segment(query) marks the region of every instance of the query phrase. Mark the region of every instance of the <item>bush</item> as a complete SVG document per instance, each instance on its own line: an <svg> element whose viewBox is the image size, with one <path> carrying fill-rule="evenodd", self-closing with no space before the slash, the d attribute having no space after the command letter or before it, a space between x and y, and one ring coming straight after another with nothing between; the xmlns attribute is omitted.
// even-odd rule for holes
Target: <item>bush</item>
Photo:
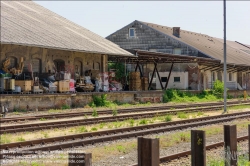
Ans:
<svg viewBox="0 0 250 166"><path fill-rule="evenodd" d="M62 105L61 109L63 110L66 109L70 109L70 106L68 105Z"/></svg>
<svg viewBox="0 0 250 166"><path fill-rule="evenodd" d="M213 85L213 94L219 98L222 98L224 93L224 83L219 80L216 80Z"/></svg>
<svg viewBox="0 0 250 166"><path fill-rule="evenodd" d="M100 97L93 95L92 98L93 96L93 100L90 104L89 102L89 106L93 108L94 107L107 107L116 106L117 104L107 100L106 97L107 99L107 94L102 94L101 97Z"/></svg>
<svg viewBox="0 0 250 166"><path fill-rule="evenodd" d="M166 123L167 122L172 121L172 116L171 115L167 115L165 118Z"/></svg>

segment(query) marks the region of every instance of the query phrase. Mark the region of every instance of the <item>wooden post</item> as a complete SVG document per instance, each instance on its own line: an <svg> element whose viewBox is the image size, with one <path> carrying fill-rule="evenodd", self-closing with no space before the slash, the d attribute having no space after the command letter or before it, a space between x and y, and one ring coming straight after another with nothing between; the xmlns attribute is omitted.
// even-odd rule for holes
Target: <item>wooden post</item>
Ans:
<svg viewBox="0 0 250 166"><path fill-rule="evenodd" d="M224 139L225 145L224 143L225 153L225 166L236 166L237 164L237 136L236 125L224 125Z"/></svg>
<svg viewBox="0 0 250 166"><path fill-rule="evenodd" d="M159 138L155 138L155 139L148 138L138 137L138 166L159 166L160 161L159 158Z"/></svg>
<svg viewBox="0 0 250 166"><path fill-rule="evenodd" d="M168 76L167 81L165 85L165 90L166 90L168 85L171 74L174 63L172 63L171 66L170 71Z"/></svg>
<svg viewBox="0 0 250 166"><path fill-rule="evenodd" d="M205 135L205 131L199 130L191 130L191 165L194 166L206 166L206 144Z"/></svg>
<svg viewBox="0 0 250 166"><path fill-rule="evenodd" d="M92 154L90 153L69 153L68 162L68 166L92 166Z"/></svg>
<svg viewBox="0 0 250 166"><path fill-rule="evenodd" d="M249 162L250 160L250 123L248 126L248 142L249 148L248 146L249 152Z"/></svg>

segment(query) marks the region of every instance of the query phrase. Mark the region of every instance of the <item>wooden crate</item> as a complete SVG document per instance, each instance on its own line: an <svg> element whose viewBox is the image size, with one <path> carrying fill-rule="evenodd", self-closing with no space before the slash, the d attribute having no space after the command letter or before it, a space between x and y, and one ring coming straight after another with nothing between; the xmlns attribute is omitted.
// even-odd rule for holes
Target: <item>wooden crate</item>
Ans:
<svg viewBox="0 0 250 166"><path fill-rule="evenodd" d="M61 80L63 81L58 81L58 87L57 85L58 89L58 92L69 92L70 90L70 81L68 80Z"/></svg>
<svg viewBox="0 0 250 166"><path fill-rule="evenodd" d="M33 80L15 80L15 84L16 86L20 86L21 87L21 91L26 92L31 91L31 88L33 84Z"/></svg>

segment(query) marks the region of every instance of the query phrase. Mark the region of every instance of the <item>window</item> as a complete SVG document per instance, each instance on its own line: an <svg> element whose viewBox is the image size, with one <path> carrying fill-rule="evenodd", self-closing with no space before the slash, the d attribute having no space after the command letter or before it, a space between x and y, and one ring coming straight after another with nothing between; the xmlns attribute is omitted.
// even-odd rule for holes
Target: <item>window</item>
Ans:
<svg viewBox="0 0 250 166"><path fill-rule="evenodd" d="M174 82L180 82L180 77L174 77Z"/></svg>
<svg viewBox="0 0 250 166"><path fill-rule="evenodd" d="M161 77L161 81L163 82L167 82L167 77Z"/></svg>
<svg viewBox="0 0 250 166"><path fill-rule="evenodd" d="M135 37L135 28L129 28L129 37Z"/></svg>
<svg viewBox="0 0 250 166"><path fill-rule="evenodd" d="M230 74L229 72L229 81L232 81L232 77L233 77L231 72Z"/></svg>

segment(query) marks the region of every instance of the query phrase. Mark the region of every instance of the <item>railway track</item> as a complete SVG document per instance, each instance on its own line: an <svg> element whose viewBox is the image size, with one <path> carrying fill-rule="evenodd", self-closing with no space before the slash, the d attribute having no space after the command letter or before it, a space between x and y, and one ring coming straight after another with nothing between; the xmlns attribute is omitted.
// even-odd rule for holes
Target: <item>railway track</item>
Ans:
<svg viewBox="0 0 250 166"><path fill-rule="evenodd" d="M167 162L169 162L173 160L178 159L185 157L189 157L187 156L191 155L191 150L187 150L189 151L185 151L178 153L167 156L160 157L160 163ZM224 145L224 142L216 142L218 143L211 144L206 146L206 150L218 149L216 148L221 147L225 146ZM244 141L248 139L248 135L246 136L238 137L237 139L237 143L238 142ZM134 165L130 165L133 166L138 166L138 164L132 164Z"/></svg>
<svg viewBox="0 0 250 166"><path fill-rule="evenodd" d="M49 119L50 119L69 118L87 115L92 115L92 112L91 111L87 112L78 112L68 113L52 114L33 116L20 117L6 118L2 118L0 119L0 123L12 122L25 121L30 120ZM197 104L183 105L167 106L149 107L144 107L128 109L119 109L118 112L121 113L142 112L149 111L154 111L166 109L178 109L185 108L200 107L204 107L213 105L214 106L223 105L223 102L217 102L215 103L205 103ZM104 111L98 111L99 116L100 115L103 115L112 114L112 110L106 110ZM246 101L235 101L231 102L228 102L229 105L232 104L249 103L250 105L250 102Z"/></svg>
<svg viewBox="0 0 250 166"><path fill-rule="evenodd" d="M6 144L0 144L0 150L2 151L2 155L12 154L8 152L14 149L15 155L28 154L40 151L47 151L60 150L68 148L73 148L77 146L83 146L91 144L100 143L122 139L153 134L158 134L156 133L171 131L180 130L192 127L197 127L210 124L213 124L230 121L237 119L250 118L250 110L249 112L245 112L229 114L207 117L170 122L154 124L132 127L122 128L110 130L79 134L56 137L26 141L22 142L18 142ZM7 154L4 150L8 150Z"/></svg>
<svg viewBox="0 0 250 166"><path fill-rule="evenodd" d="M158 116L169 114L176 114L179 112L186 112L184 113L202 111L218 110L222 108L224 106L219 105L218 106L202 107L189 109L189 110L185 109L179 110L174 110L156 111L143 113L129 114L113 116L109 116L93 118L77 120L67 120L51 122L39 123L27 124L15 125L1 126L0 128L1 134L6 133L12 133L23 132L40 130L47 129L59 128L77 126L83 125L87 125L99 123L104 123L109 122L120 121L130 119L137 119L148 118L153 117L157 115ZM238 105L236 104L231 104L231 106L234 105ZM246 104L250 104L250 103L244 103ZM143 109L148 109L146 108L145 108Z"/></svg>

